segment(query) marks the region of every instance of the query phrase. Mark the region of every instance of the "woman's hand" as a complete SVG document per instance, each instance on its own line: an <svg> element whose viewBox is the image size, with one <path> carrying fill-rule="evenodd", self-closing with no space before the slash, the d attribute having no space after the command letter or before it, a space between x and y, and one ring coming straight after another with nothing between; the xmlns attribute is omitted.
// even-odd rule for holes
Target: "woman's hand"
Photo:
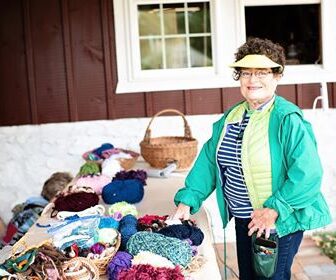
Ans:
<svg viewBox="0 0 336 280"><path fill-rule="evenodd" d="M180 203L177 207L176 211L175 212L171 217L172 220L189 220L190 216L190 206L186 205L182 203Z"/></svg>
<svg viewBox="0 0 336 280"><path fill-rule="evenodd" d="M260 237L265 231L265 238L267 239L269 238L271 229L273 228L276 220L278 216L278 213L273 209L267 208L263 208L261 209L257 209L252 212L251 217L251 221L248 226L249 230L248 235L250 236L255 232L257 231L257 237Z"/></svg>

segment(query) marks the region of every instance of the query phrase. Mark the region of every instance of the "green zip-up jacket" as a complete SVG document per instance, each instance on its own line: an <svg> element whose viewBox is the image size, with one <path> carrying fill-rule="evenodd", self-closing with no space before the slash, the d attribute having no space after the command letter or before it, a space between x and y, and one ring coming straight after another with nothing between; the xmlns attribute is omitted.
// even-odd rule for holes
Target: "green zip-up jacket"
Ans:
<svg viewBox="0 0 336 280"><path fill-rule="evenodd" d="M263 202L263 207L275 209L279 214L275 224L279 237L301 230L307 230L322 227L331 222L331 216L326 202L320 190L322 175L322 168L317 151L315 138L310 124L304 119L300 108L277 95L269 118L268 138L271 167L271 189L270 196ZM227 115L240 103L227 110L221 119L213 124L212 136L204 145L193 167L186 178L185 186L176 193L174 201L176 205L182 203L191 207L191 214L196 213L205 199L214 191L216 191L217 201L224 229L229 221L228 207L223 195L223 187L224 179L217 161L217 147L221 139ZM246 141L245 136L242 142Z"/></svg>

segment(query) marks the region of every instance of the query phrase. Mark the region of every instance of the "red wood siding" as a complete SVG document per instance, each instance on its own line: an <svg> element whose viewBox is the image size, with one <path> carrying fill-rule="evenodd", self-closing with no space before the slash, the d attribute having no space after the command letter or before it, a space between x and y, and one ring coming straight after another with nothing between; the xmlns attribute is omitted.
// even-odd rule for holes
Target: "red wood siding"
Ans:
<svg viewBox="0 0 336 280"><path fill-rule="evenodd" d="M113 4L112 0L1 0L0 5L0 125L36 124L44 123L151 116L162 109L175 108L187 114L203 114L220 113L241 99L239 88L230 88L170 91L166 92L147 92L123 94L114 94L118 79L117 75L114 31ZM283 85L278 87L278 93L303 108L311 108L314 100L319 94L319 84L310 85ZM328 89L331 107L336 107L336 83L328 83Z"/></svg>

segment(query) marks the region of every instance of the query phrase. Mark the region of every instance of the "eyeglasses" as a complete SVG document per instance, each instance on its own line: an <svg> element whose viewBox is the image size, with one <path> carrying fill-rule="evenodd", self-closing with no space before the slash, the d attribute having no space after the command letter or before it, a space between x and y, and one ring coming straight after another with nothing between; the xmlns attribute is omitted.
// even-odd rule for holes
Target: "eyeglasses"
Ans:
<svg viewBox="0 0 336 280"><path fill-rule="evenodd" d="M253 74L256 78L263 80L261 79L265 79L268 75L269 74L274 73L271 71L257 71L253 72L245 71L240 71L240 77L244 79L248 79L252 77Z"/></svg>

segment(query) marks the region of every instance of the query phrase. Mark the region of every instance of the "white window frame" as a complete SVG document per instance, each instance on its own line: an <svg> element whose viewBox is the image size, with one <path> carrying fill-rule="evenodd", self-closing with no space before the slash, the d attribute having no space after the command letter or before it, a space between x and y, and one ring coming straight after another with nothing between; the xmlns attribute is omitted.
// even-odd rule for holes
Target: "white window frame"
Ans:
<svg viewBox="0 0 336 280"><path fill-rule="evenodd" d="M239 46L246 40L244 6L269 5L310 4L321 3L322 34L322 45L323 65L286 65L285 74L280 83L285 84L316 83L332 81L336 82L336 0L185 0L113 0L114 9L115 31L118 77L116 93L143 92L191 89L234 87L240 84L232 79L232 70L227 66L234 61L234 54ZM213 67L202 67L175 69L141 70L140 52L138 30L137 4L160 4L192 2L202 2L206 1L210 3L212 55Z"/></svg>
<svg viewBox="0 0 336 280"><path fill-rule="evenodd" d="M279 84L296 84L313 83L332 82L336 82L336 5L336 0L238 0L240 3L239 21L245 23L240 25L241 31L238 33L243 35L240 39L243 43L246 39L245 21L244 6L260 6L283 5L317 4L321 4L321 21L322 57L323 65L289 65L285 67L284 75Z"/></svg>

